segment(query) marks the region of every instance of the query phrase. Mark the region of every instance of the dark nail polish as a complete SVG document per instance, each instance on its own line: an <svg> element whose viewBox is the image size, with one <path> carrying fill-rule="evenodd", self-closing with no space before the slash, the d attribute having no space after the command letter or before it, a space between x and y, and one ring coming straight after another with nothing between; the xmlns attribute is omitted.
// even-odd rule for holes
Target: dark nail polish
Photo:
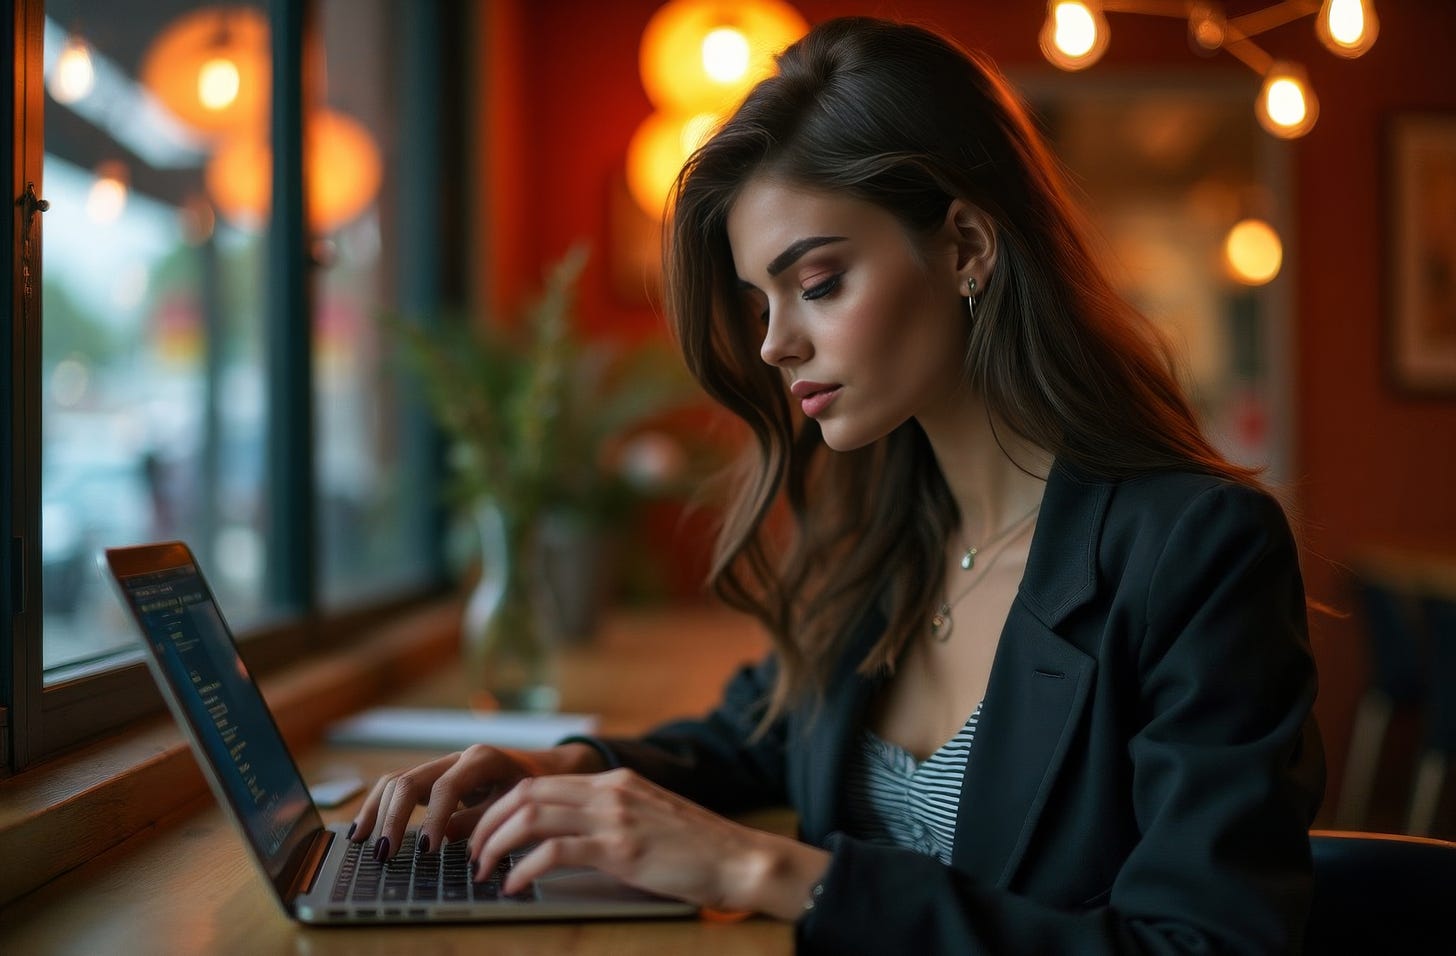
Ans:
<svg viewBox="0 0 1456 956"><path fill-rule="evenodd" d="M348 830L346 835L346 839L352 839L356 831L357 827L357 823L351 823Z"/></svg>
<svg viewBox="0 0 1456 956"><path fill-rule="evenodd" d="M389 855L390 843L388 837L381 837L376 845L375 857L377 861L382 862L386 861Z"/></svg>
<svg viewBox="0 0 1456 956"><path fill-rule="evenodd" d="M478 859L472 858L469 861L469 871L472 877L473 878L477 876L479 867Z"/></svg>
<svg viewBox="0 0 1456 956"><path fill-rule="evenodd" d="M421 834L418 844L418 854L428 854L430 847L430 841L428 835Z"/></svg>

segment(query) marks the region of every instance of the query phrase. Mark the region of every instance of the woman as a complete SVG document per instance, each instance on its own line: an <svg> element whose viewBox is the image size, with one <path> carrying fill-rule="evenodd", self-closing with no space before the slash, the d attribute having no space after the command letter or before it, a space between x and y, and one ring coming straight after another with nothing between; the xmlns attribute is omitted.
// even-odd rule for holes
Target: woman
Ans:
<svg viewBox="0 0 1456 956"><path fill-rule="evenodd" d="M485 873L508 848L537 841L507 890L558 864L591 864L649 889L706 905L794 919L803 949L828 952L1285 952L1299 948L1310 894L1308 830L1323 789L1322 751L1309 713L1316 692L1296 550L1284 514L1249 471L1226 462L1202 435L1162 352L1096 266L1055 164L1010 89L989 64L916 27L846 18L820 26L781 55L778 68L685 166L675 196L667 277L668 305L687 363L706 389L752 428L758 456L722 531L712 581L721 597L764 621L775 641L770 659L735 676L712 715L659 728L640 740L575 740L537 754L477 747L379 781L356 819L356 841L375 829L396 848L414 806L427 803L422 840L464 838ZM786 802L798 812L803 842L749 830L717 814Z"/></svg>

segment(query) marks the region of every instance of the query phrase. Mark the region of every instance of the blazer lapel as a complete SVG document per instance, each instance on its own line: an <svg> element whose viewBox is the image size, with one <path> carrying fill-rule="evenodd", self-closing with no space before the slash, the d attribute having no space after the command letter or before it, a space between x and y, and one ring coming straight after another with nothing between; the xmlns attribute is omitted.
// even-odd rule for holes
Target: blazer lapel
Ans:
<svg viewBox="0 0 1456 956"><path fill-rule="evenodd" d="M1095 593L1097 548L1111 490L1108 485L1083 481L1059 464L1049 477L1038 524L1020 589L1003 631L992 668L982 716L963 779L952 864L1001 888L1008 886L1026 850L1082 716L1095 671L1094 657L1059 637L1054 628Z"/></svg>
<svg viewBox="0 0 1456 956"><path fill-rule="evenodd" d="M1041 625L1018 601L1011 613L999 645L977 733L963 778L952 864L1000 887L1006 888L1037 824L1064 756L1078 726L1096 662Z"/></svg>

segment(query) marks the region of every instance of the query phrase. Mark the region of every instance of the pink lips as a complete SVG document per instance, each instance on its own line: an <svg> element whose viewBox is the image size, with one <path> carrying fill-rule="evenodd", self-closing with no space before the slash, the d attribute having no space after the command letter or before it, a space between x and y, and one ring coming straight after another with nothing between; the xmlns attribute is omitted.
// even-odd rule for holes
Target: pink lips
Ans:
<svg viewBox="0 0 1456 956"><path fill-rule="evenodd" d="M841 391L841 386L801 380L793 383L790 388L790 393L801 402L801 406L805 414L810 417L816 417L831 404Z"/></svg>

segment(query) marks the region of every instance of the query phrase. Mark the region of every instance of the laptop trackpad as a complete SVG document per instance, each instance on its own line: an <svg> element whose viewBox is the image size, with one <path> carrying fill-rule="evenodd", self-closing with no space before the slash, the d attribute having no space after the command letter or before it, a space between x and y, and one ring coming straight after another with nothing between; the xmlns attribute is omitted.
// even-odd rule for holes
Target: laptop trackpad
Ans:
<svg viewBox="0 0 1456 956"><path fill-rule="evenodd" d="M541 902L564 903L588 902L655 901L665 898L630 886L613 877L592 868L577 868L573 867L554 870L535 880L538 898Z"/></svg>

